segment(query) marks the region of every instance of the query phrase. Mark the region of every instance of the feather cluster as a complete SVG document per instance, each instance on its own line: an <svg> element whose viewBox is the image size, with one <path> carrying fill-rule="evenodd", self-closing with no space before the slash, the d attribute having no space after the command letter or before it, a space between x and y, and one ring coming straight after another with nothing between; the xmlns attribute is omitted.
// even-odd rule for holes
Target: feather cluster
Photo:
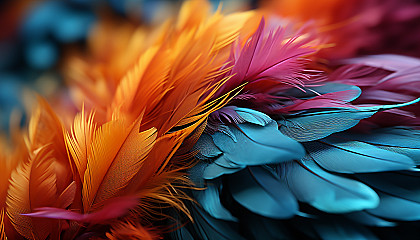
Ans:
<svg viewBox="0 0 420 240"><path fill-rule="evenodd" d="M366 56L356 55L356 49L365 49L367 43L349 48L340 45L342 37L347 34L350 22L329 18L339 1L323 1L325 13L315 22L305 22L309 17L300 2L283 1L282 9L271 8L223 15L220 9L213 13L209 3L203 0L194 0L183 3L179 16L155 28L135 27L130 24L121 25L105 20L99 23L88 42L90 51L73 54L65 60L67 80L74 108L47 101L40 96L29 118L28 127L23 130L16 126L11 129L12 148L3 140L0 155L0 239L7 239L328 239L377 239L385 236L381 229L386 229L388 236L412 236L416 230L402 231L420 221L420 175L417 167L420 163L420 60L409 56L387 54ZM322 24L337 24L333 31L324 31ZM334 39L339 43L334 47L330 44Z"/></svg>

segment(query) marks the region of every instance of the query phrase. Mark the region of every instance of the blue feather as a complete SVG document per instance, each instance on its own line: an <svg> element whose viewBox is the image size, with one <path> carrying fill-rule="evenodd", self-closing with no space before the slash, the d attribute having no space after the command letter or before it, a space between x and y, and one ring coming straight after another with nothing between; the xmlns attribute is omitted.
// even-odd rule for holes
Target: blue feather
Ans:
<svg viewBox="0 0 420 240"><path fill-rule="evenodd" d="M232 221L238 221L222 204L220 198L220 193L222 184L220 179L216 179L212 181L207 181L207 188L204 190L198 190L193 192L195 199L202 207L205 210L213 217L217 219Z"/></svg>
<svg viewBox="0 0 420 240"><path fill-rule="evenodd" d="M228 176L228 186L234 200L252 212L269 218L282 219L289 218L295 215L298 211L298 205L296 199L281 179L275 177L267 170L261 167L248 167L242 171Z"/></svg>
<svg viewBox="0 0 420 240"><path fill-rule="evenodd" d="M387 194L386 193L378 192L380 199L380 203L377 208L366 210L370 213L377 216L389 219L405 221L416 221L420 220L420 203L408 200Z"/></svg>
<svg viewBox="0 0 420 240"><path fill-rule="evenodd" d="M320 223L318 222L313 224L315 229L319 235L321 239L326 240L338 240L336 239L345 240L371 240L378 239L374 234L364 227L353 223L348 221L338 220L333 221L328 221L328 223Z"/></svg>
<svg viewBox="0 0 420 240"><path fill-rule="evenodd" d="M298 200L307 203L320 210L331 213L345 213L353 211L358 211L366 209L374 208L378 205L379 201L378 195L369 187L357 181L334 175L324 171L312 161L304 161L300 162L294 162L285 166L286 170L286 173L284 177L289 187Z"/></svg>
<svg viewBox="0 0 420 240"><path fill-rule="evenodd" d="M417 165L420 164L420 146L419 142L420 136L420 131L412 129L399 127L393 127L395 128L390 128L374 130L371 134L341 133L336 135L342 139L355 140L367 143L389 151L391 151L405 155L411 158Z"/></svg>
<svg viewBox="0 0 420 240"><path fill-rule="evenodd" d="M191 223L187 226L191 235L193 235L194 239L209 240L219 239L222 240L231 240L235 239L241 240L245 239L240 235L237 227L234 223L226 221L216 219L210 216L203 210L197 206L193 206L190 210L194 221L194 223Z"/></svg>
<svg viewBox="0 0 420 240"><path fill-rule="evenodd" d="M384 193L411 201L415 202L420 203L420 173L416 172L411 173L407 171L403 171L399 172L387 172L372 174L357 174L356 177L370 186Z"/></svg>
<svg viewBox="0 0 420 240"><path fill-rule="evenodd" d="M203 173L203 178L209 180L214 179L223 175L227 174L231 174L237 172L241 170L246 167L243 165L237 165L237 167L231 166L233 167L228 167L221 165L218 164L217 160L213 163L208 165L205 169ZM232 165L235 163L231 163ZM220 159L219 157L218 161Z"/></svg>
<svg viewBox="0 0 420 240"><path fill-rule="evenodd" d="M285 136L278 131L276 122L272 122L264 127L248 123L238 124L236 129L234 125L229 126L232 133L236 136L237 142L233 141L228 135L218 132L212 135L213 140L215 144L223 153L223 158L227 161L240 165L259 165L289 161L295 159L299 159L303 157L305 153L303 146L297 142Z"/></svg>
<svg viewBox="0 0 420 240"><path fill-rule="evenodd" d="M419 102L420 98L406 103L389 105L385 105L369 107L360 107L357 109L341 109L315 112L298 114L292 118L280 120L278 122L280 131L284 134L300 142L314 141L328 136L334 133L344 131L358 124L360 120L371 117L375 112L407 106Z"/></svg>
<svg viewBox="0 0 420 240"><path fill-rule="evenodd" d="M342 101L350 102L356 99L360 96L362 91L359 87L352 85L345 84L332 82L330 82L320 86L303 88L304 92L300 89L294 88L292 88L286 91L283 95L290 96L301 99L309 99L321 95L329 93L345 91L352 91L353 94L349 94L349 98L345 99L342 99Z"/></svg>
<svg viewBox="0 0 420 240"><path fill-rule="evenodd" d="M408 157L404 155L382 149L366 143L354 141L343 141L333 135L327 138L313 142L305 143L304 145L308 152L309 156L324 168L330 171L342 173L352 173L375 172L402 170L409 169L414 166L414 162Z"/></svg>
<svg viewBox="0 0 420 240"><path fill-rule="evenodd" d="M261 112L246 108L236 108L235 110L238 115L246 122L247 122L262 126L265 126L273 121L275 121L269 117L269 116Z"/></svg>
<svg viewBox="0 0 420 240"><path fill-rule="evenodd" d="M387 221L372 215L364 211L360 211L358 212L354 212L346 214L345 216L350 219L354 221L368 226L379 227L394 227L397 225L396 223Z"/></svg>
<svg viewBox="0 0 420 240"><path fill-rule="evenodd" d="M192 150L192 152L197 151L196 157L203 160L214 158L222 154L221 150L215 145L210 135L206 134L202 134L198 140L197 141Z"/></svg>

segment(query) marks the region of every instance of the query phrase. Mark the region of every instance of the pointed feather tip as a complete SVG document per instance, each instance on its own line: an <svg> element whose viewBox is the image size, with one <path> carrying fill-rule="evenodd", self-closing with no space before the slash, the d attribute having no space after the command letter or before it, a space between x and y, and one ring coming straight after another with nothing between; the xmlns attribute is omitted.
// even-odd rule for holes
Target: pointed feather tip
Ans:
<svg viewBox="0 0 420 240"><path fill-rule="evenodd" d="M80 222L98 224L113 219L120 217L128 213L128 211L138 205L138 198L134 196L126 196L124 197L118 197L111 199L104 203L104 207L100 210L93 213L83 214L64 209L57 208L53 207L44 207L35 209L36 212L24 214L20 215L39 218L61 219L64 220L71 220Z"/></svg>

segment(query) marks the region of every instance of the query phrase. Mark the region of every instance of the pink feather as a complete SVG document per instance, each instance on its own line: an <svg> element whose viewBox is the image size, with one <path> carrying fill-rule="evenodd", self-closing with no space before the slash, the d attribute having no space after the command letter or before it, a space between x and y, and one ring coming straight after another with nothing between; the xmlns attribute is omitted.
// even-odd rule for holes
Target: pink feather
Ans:
<svg viewBox="0 0 420 240"><path fill-rule="evenodd" d="M103 208L96 212L88 214L83 214L64 209L57 208L51 207L45 207L34 209L37 211L33 213L23 214L22 215L33 217L44 218L70 220L87 223L100 223L123 216L131 209L135 207L138 203L138 198L132 196L130 197L117 197L110 200L105 203Z"/></svg>

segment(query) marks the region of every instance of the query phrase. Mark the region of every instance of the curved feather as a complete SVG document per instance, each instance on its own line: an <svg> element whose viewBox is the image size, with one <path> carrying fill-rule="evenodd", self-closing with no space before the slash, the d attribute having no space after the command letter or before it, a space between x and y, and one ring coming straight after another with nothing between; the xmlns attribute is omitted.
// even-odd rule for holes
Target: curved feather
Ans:
<svg viewBox="0 0 420 240"><path fill-rule="evenodd" d="M230 221L238 221L222 204L220 198L220 194L222 186L220 179L214 179L216 180L206 182L206 189L202 190L194 191L193 194L195 198L204 210L213 217L217 219L225 220Z"/></svg>
<svg viewBox="0 0 420 240"><path fill-rule="evenodd" d="M31 158L28 162L20 164L14 172L13 170L10 180L10 184L6 201L7 206L6 211L7 215L11 222L13 226L19 234L29 239L32 239L34 227L31 218L26 216L22 216L21 214L28 213L32 212L31 211L29 193L29 186L30 172L32 165L33 161Z"/></svg>
<svg viewBox="0 0 420 240"><path fill-rule="evenodd" d="M262 126L266 126L268 124L273 121L269 116L261 112L246 108L236 108L235 111L243 120L243 121L251 123Z"/></svg>
<svg viewBox="0 0 420 240"><path fill-rule="evenodd" d="M228 161L240 165L258 165L283 162L301 158L304 154L304 149L299 143L285 136L278 131L276 123L272 122L264 127L248 123L238 124L237 128L233 126L229 126L230 129L235 136L237 140L236 142L224 133L218 132L212 135L213 140L216 145L223 153L222 157Z"/></svg>
<svg viewBox="0 0 420 240"><path fill-rule="evenodd" d="M241 240L245 238L240 235L238 231L237 225L231 222L216 219L210 216L203 210L196 206L194 206L190 209L195 223L187 225L189 231L194 238L195 239L200 239L207 240L218 239L225 240L236 239Z"/></svg>
<svg viewBox="0 0 420 240"><path fill-rule="evenodd" d="M52 152L47 152L49 149L41 149L34 159L31 167L29 183L29 202L32 209L43 207L55 206L57 201L58 194L57 193L57 178L55 170L56 166L56 162L52 156ZM48 235L52 234L60 228L57 221L42 219L37 221L33 221L34 232L38 239L46 239ZM57 236L50 236L51 238L55 238Z"/></svg>
<svg viewBox="0 0 420 240"><path fill-rule="evenodd" d="M389 219L404 221L416 221L420 220L420 203L401 198L387 194L382 192L377 192L381 200L379 204L376 208L367 210L371 214L381 217Z"/></svg>
<svg viewBox="0 0 420 240"><path fill-rule="evenodd" d="M115 219L124 215L131 209L135 207L138 203L138 197L119 197L113 198L103 203L103 208L93 213L87 214L83 214L60 208L50 207L44 207L36 208L34 213L25 213L21 215L38 218L58 219L71 220L79 222L87 223L91 223L95 224L102 223L108 220ZM40 219L36 220L40 222Z"/></svg>
<svg viewBox="0 0 420 240"><path fill-rule="evenodd" d="M350 240L354 239L367 240L374 240L378 239L371 231L364 227L354 223L347 221L340 220L342 221L322 222L318 223L314 223L314 228L319 235L321 239L330 240L341 239Z"/></svg>
<svg viewBox="0 0 420 240"><path fill-rule="evenodd" d="M392 71L398 71L417 66L420 66L420 60L416 58L411 57L402 55L388 54L381 54L379 55L371 55L360 57L341 60L340 62L347 64L361 64L373 67L381 68L386 69Z"/></svg>
<svg viewBox="0 0 420 240"><path fill-rule="evenodd" d="M307 113L299 114L291 118L278 121L280 131L284 134L300 142L312 141L326 137L334 133L346 130L358 124L360 120L371 117L374 114L379 111L407 106L419 102L420 98L406 103L390 105L385 105L369 107L358 107L358 109L341 109L325 111L320 111L312 113Z"/></svg>
<svg viewBox="0 0 420 240"><path fill-rule="evenodd" d="M81 113L77 114L73 122L73 126L70 133L68 131L65 136L65 141L67 149L72 157L79 175L79 177L82 181L87 166L88 156L92 155L91 154L91 144L93 137L94 132L96 128L96 124L94 122L94 114L92 111L87 117L83 107Z"/></svg>
<svg viewBox="0 0 420 240"><path fill-rule="evenodd" d="M324 171L312 161L304 161L300 162L293 162L286 166L286 174L284 177L290 189L299 201L305 202L323 211L331 213L344 213L374 208L378 206L379 202L379 197L371 188L357 181L334 175Z"/></svg>
<svg viewBox="0 0 420 240"><path fill-rule="evenodd" d="M240 204L252 212L269 218L282 219L290 218L298 212L298 204L295 198L285 183L280 179L275 177L269 172L261 167L249 167L239 172L228 176L228 186L233 198Z"/></svg>
<svg viewBox="0 0 420 240"><path fill-rule="evenodd" d="M373 174L357 174L355 178L359 179L373 188L390 195L407 200L415 202L420 203L420 190L419 183L420 185L419 175L417 172L403 171L398 172L384 172Z"/></svg>
<svg viewBox="0 0 420 240"><path fill-rule="evenodd" d="M87 167L84 178L82 193L84 210L87 214L94 204L100 204L104 201L111 198L119 191L124 188L139 170L141 168L143 159L147 156L153 145L156 138L156 129L150 129L144 132L138 133L139 123L129 126L122 120L114 120L103 125L95 131L94 137L92 141L92 154L88 159Z"/></svg>
<svg viewBox="0 0 420 240"><path fill-rule="evenodd" d="M368 226L381 227L394 227L398 225L394 222L390 222L370 214L364 211L359 211L361 212L354 212L346 214L346 217L352 220L357 222Z"/></svg>
<svg viewBox="0 0 420 240"><path fill-rule="evenodd" d="M217 92L220 94L228 90L247 82L245 90L255 92L275 92L282 88L290 88L290 86L301 86L308 76L302 73L303 57L316 51L306 45L312 40L312 37L303 37L298 35L288 38L285 34L285 30L279 27L273 31L265 30L265 21L263 17L257 30L248 40L243 48L237 47L232 49L231 55L226 66L232 68L223 76L230 75L233 77Z"/></svg>
<svg viewBox="0 0 420 240"><path fill-rule="evenodd" d="M405 155L411 158L417 166L420 162L420 147L418 143L418 138L420 135L420 131L413 129L401 127L395 127L393 128L385 128L373 130L371 134L345 133L336 134L336 136L344 140L352 140L370 144L379 148L394 152Z"/></svg>
<svg viewBox="0 0 420 240"><path fill-rule="evenodd" d="M366 143L354 141L343 141L342 140L333 136L314 142L311 142L304 144L310 157L317 162L320 166L329 171L344 173L353 173L374 172L391 171L404 170L409 169L415 166L414 160L404 155L382 149Z"/></svg>

